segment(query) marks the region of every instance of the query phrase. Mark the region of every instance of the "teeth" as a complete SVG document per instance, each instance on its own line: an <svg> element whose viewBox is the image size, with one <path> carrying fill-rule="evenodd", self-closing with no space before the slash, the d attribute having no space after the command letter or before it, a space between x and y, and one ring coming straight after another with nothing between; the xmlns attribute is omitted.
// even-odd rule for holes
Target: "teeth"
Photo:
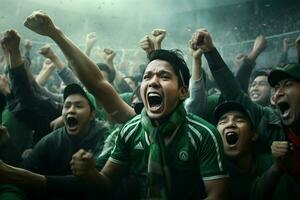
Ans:
<svg viewBox="0 0 300 200"><path fill-rule="evenodd" d="M149 93L148 96L151 97L160 97L160 95L156 93Z"/></svg>

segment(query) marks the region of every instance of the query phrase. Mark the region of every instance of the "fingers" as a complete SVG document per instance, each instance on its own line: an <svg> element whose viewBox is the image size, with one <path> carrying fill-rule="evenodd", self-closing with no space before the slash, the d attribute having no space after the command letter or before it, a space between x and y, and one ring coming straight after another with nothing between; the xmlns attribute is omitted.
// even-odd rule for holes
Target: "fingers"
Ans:
<svg viewBox="0 0 300 200"><path fill-rule="evenodd" d="M149 36L147 36L147 35L143 37L140 41L139 45L143 50L147 51L147 52L152 50L153 48L154 50L154 44L152 40L151 40Z"/></svg>
<svg viewBox="0 0 300 200"><path fill-rule="evenodd" d="M157 28L158 29L154 29L151 34L155 37L161 35L165 35L166 34L166 30L165 29L161 29Z"/></svg>
<svg viewBox="0 0 300 200"><path fill-rule="evenodd" d="M51 49L50 44L47 44L45 45L40 49L38 53L42 55L45 55L49 53L50 49Z"/></svg>
<svg viewBox="0 0 300 200"><path fill-rule="evenodd" d="M272 153L274 157L279 158L283 158L287 155L290 150L293 150L293 148L292 144L286 141L274 141L271 146Z"/></svg>
<svg viewBox="0 0 300 200"><path fill-rule="evenodd" d="M72 159L70 163L73 174L77 176L83 176L87 175L90 170L94 168L95 164L95 162L91 153L82 149L80 150L72 156Z"/></svg>

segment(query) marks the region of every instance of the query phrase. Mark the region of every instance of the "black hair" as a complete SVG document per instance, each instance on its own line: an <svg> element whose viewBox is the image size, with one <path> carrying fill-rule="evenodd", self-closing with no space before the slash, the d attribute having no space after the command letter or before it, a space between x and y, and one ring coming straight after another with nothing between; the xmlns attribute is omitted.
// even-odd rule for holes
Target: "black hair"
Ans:
<svg viewBox="0 0 300 200"><path fill-rule="evenodd" d="M180 50L177 49L173 50L169 50L157 49L159 50L152 51L148 56L149 62L150 62L157 59L164 60L170 63L172 66L178 78L180 87L181 86L189 86L189 82L190 76L189 70Z"/></svg>

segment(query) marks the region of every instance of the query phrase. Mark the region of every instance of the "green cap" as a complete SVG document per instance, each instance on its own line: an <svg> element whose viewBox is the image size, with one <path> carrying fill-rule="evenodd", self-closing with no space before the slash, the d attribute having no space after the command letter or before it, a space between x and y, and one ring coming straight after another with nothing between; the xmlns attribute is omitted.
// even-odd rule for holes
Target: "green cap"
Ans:
<svg viewBox="0 0 300 200"><path fill-rule="evenodd" d="M269 76L268 79L269 84L273 87L279 82L282 80L289 78L291 78L300 81L300 64L298 63L291 63L286 65L282 68L277 67L277 68L271 71Z"/></svg>
<svg viewBox="0 0 300 200"><path fill-rule="evenodd" d="M95 110L96 108L96 101L94 97L94 96L87 92L78 84L72 83L74 84L70 84L65 87L63 95L64 101L65 101L68 96L74 94L79 94L86 98L87 99L89 104L91 108L91 110Z"/></svg>

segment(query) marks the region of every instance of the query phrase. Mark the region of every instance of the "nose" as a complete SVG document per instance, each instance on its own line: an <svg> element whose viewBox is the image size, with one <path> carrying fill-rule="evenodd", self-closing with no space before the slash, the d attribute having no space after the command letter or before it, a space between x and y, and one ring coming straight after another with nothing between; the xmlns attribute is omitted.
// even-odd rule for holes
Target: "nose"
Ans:
<svg viewBox="0 0 300 200"><path fill-rule="evenodd" d="M75 111L75 105L71 105L67 110L67 113L74 113Z"/></svg>
<svg viewBox="0 0 300 200"><path fill-rule="evenodd" d="M152 78L150 80L148 85L150 86L148 87L158 87L159 85L159 79L157 75L156 75L152 76Z"/></svg>
<svg viewBox="0 0 300 200"><path fill-rule="evenodd" d="M225 126L225 130L227 127L227 129L230 128L235 128L236 126L236 124L234 120L228 120Z"/></svg>
<svg viewBox="0 0 300 200"><path fill-rule="evenodd" d="M284 95L284 90L282 86L281 86L279 87L278 87L274 93L272 98L274 101L276 103L278 99L279 98Z"/></svg>

